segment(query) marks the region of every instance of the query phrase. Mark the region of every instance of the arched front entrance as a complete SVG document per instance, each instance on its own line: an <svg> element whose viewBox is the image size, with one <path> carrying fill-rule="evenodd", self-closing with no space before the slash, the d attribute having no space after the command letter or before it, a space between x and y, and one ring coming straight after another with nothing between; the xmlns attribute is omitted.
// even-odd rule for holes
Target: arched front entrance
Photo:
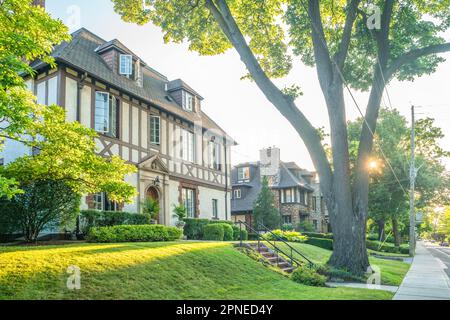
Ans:
<svg viewBox="0 0 450 320"><path fill-rule="evenodd" d="M156 187L152 186L151 186L147 189L146 194L146 199L151 199L157 202L158 208L160 208L160 195L159 191ZM155 218L155 219L157 222L158 223L162 223L161 218L160 220L161 212L159 209L159 213Z"/></svg>

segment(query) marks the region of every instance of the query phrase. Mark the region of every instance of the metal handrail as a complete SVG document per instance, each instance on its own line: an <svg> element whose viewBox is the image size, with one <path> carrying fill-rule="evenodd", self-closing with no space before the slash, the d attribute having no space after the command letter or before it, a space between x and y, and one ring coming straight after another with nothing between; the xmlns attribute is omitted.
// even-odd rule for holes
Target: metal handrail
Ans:
<svg viewBox="0 0 450 320"><path fill-rule="evenodd" d="M277 256L277 266L279 262L279 253L283 254L284 255L289 258L291 262L291 266L293 266L294 262L298 267L302 264L300 261L293 257L293 251L297 252L309 262L310 266L314 265L313 264L310 260L305 257L291 246L283 239L282 239L275 235L277 239L284 243L288 245L288 246L291 250L291 254L290 255L285 252L276 245L276 240L273 241L273 243L269 240L262 237L257 230L256 230L245 222L241 221L237 221L237 222L240 226L240 247L242 247L242 225L246 226L251 231L257 234L258 238L258 252L260 248L260 243L261 239L266 242L271 246L273 247Z"/></svg>
<svg viewBox="0 0 450 320"><path fill-rule="evenodd" d="M258 222L258 226L263 228L264 230L268 232L280 241L281 241L289 247L290 249L298 254L307 261L310 265L314 265L314 263L303 254L293 247L285 240L274 233L268 228L262 224Z"/></svg>

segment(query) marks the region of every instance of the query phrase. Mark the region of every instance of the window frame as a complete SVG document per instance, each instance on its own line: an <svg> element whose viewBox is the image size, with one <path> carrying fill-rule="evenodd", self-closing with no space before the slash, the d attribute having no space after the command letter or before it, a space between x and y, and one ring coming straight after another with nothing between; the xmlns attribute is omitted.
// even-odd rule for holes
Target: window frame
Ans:
<svg viewBox="0 0 450 320"><path fill-rule="evenodd" d="M119 110L120 102L115 96L110 93L106 91L95 91L94 112L94 130L99 133L118 139L120 130L119 125ZM103 107L104 114L102 115L104 120L107 119L107 127L103 125L103 128L98 127L97 119L100 117L97 112L100 109L97 105L98 99L98 95L103 95L107 96L107 110ZM102 100L101 103L105 103Z"/></svg>
<svg viewBox="0 0 450 320"><path fill-rule="evenodd" d="M191 93L184 90L183 91L182 95L183 93L182 105L183 109L190 112L194 112L196 108L196 106L195 95L191 94Z"/></svg>
<svg viewBox="0 0 450 320"><path fill-rule="evenodd" d="M186 209L186 213L188 218L195 218L196 214L196 202L195 204L196 198L196 190L194 189L182 187L182 202L184 205ZM192 199L188 199L191 197L192 195Z"/></svg>
<svg viewBox="0 0 450 320"><path fill-rule="evenodd" d="M181 131L180 143L181 147L180 153L180 158L186 162L195 163L196 159L196 149L195 134L192 132L186 129L182 128Z"/></svg>
<svg viewBox="0 0 450 320"><path fill-rule="evenodd" d="M242 190L239 188L235 189L233 191L233 198L236 199L241 199L242 197Z"/></svg>
<svg viewBox="0 0 450 320"><path fill-rule="evenodd" d="M131 77L133 74L133 56L129 54L120 54L119 57L119 74L127 77ZM126 59L124 58L129 59L129 65L127 65L123 66L122 63L123 59ZM125 69L122 68L124 67ZM128 71L129 73L126 72Z"/></svg>
<svg viewBox="0 0 450 320"><path fill-rule="evenodd" d="M218 199L212 199L212 217L213 219L217 219L219 218L218 213Z"/></svg>
<svg viewBox="0 0 450 320"><path fill-rule="evenodd" d="M248 166L244 167L239 167L238 170L237 174L238 176L238 181L242 182L251 180L250 179L250 167ZM247 173L242 176L241 177L241 170L245 170L242 172Z"/></svg>
<svg viewBox="0 0 450 320"><path fill-rule="evenodd" d="M161 143L161 117L156 115L150 115L149 124L149 131L150 129L149 135L149 139L150 143L156 145L160 145ZM153 128L154 122L153 124L152 120L157 119L157 131ZM157 140L156 138L157 136Z"/></svg>

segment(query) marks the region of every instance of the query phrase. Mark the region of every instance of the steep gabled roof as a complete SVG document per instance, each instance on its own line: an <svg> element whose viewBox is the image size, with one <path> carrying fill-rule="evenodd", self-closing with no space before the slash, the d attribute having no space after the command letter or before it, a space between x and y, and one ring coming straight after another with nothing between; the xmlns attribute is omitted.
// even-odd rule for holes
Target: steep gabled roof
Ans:
<svg viewBox="0 0 450 320"><path fill-rule="evenodd" d="M134 55L131 51L118 40L106 41L88 30L84 28L72 33L72 41L63 43L55 47L52 55L56 61L66 64L74 68L79 69L131 96L133 96L155 105L174 115L184 119L192 123L201 123L204 128L213 130L224 136L230 141L235 141L225 133L226 132L202 111L199 113L184 111L173 99L167 99L168 93L165 89L167 83L169 84L168 78L145 64L143 68L143 87L138 86L136 82L113 72L98 53L99 50L105 50L111 46L115 46L124 51ZM40 61L36 61L30 65L36 69L43 67L46 64Z"/></svg>

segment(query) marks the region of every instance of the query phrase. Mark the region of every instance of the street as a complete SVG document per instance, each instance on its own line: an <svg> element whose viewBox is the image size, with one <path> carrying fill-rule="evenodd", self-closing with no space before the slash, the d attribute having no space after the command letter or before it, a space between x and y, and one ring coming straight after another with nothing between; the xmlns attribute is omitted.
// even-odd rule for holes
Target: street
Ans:
<svg viewBox="0 0 450 320"><path fill-rule="evenodd" d="M440 261L446 265L446 269L444 269L444 270L450 278L450 247L444 247L433 245L429 244L431 245L426 245L426 247L431 253L434 257L439 259Z"/></svg>

